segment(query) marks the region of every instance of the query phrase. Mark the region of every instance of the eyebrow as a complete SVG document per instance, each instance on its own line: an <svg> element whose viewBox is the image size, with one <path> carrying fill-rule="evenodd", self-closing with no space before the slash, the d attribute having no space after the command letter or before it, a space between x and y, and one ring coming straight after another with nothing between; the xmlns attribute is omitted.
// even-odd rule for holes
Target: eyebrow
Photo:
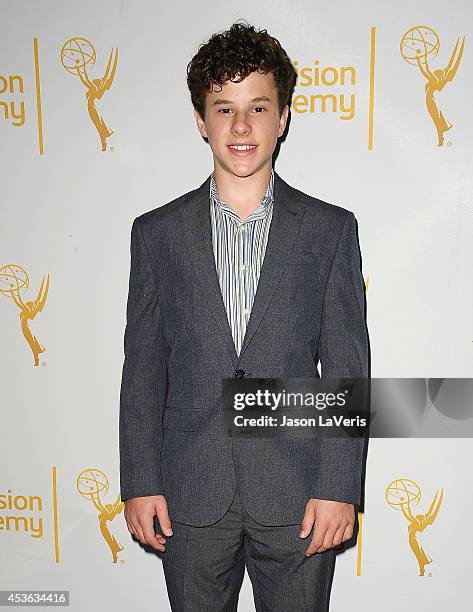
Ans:
<svg viewBox="0 0 473 612"><path fill-rule="evenodd" d="M259 97L252 98L250 101L251 103L256 102L271 102L272 100L266 96L257 96ZM213 103L214 107L216 105L230 104L233 104L233 101L219 98L217 98Z"/></svg>

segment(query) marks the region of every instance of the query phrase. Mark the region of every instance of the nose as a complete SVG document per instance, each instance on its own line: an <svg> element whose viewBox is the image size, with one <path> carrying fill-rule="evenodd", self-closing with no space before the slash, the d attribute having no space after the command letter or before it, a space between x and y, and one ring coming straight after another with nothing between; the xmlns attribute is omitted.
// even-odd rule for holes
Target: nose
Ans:
<svg viewBox="0 0 473 612"><path fill-rule="evenodd" d="M236 113L234 119L232 126L232 133L236 135L243 135L247 134L251 132L251 126L248 121L244 113Z"/></svg>

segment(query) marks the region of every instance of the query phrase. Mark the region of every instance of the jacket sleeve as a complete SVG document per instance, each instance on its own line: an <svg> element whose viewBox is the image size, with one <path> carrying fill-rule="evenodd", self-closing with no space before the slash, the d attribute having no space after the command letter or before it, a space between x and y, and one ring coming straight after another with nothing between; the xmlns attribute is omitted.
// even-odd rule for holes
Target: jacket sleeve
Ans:
<svg viewBox="0 0 473 612"><path fill-rule="evenodd" d="M130 252L131 258L124 342L124 359L120 393L119 438L121 500L133 497L163 494L160 470L160 454L163 436L162 431L162 421L167 379L164 337L156 284L138 217L132 223Z"/></svg>
<svg viewBox="0 0 473 612"><path fill-rule="evenodd" d="M361 261L357 237L355 216L348 212L340 237L325 289L319 344L319 353L322 378L369 378L369 344L365 316L364 282L361 270ZM359 504L361 495L361 482L364 447L367 441L363 438L318 438L317 443L317 479L311 497Z"/></svg>

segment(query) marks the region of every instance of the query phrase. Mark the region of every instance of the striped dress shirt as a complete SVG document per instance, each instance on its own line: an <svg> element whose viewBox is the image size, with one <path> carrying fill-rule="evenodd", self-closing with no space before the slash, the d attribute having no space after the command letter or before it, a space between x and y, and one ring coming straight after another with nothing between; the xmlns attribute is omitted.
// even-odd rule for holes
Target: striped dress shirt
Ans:
<svg viewBox="0 0 473 612"><path fill-rule="evenodd" d="M243 222L236 212L219 197L214 174L211 175L210 192L210 211L212 242L217 273L224 303L237 354L239 355L257 288L260 272L265 254L273 210L274 171L272 170L267 189L258 206Z"/></svg>

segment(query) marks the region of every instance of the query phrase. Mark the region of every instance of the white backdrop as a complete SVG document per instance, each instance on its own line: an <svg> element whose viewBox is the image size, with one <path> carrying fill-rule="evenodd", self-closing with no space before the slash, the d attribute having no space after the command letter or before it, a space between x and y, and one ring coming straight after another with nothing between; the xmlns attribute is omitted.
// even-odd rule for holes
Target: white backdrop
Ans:
<svg viewBox="0 0 473 612"><path fill-rule="evenodd" d="M360 3L298 0L277 2L201 3L110 0L95 2L0 0L0 126L2 227L0 247L1 404L0 539L0 589L70 589L72 610L169 610L161 561L134 542L128 533L118 497L118 415L128 277L131 222L136 216L200 185L212 170L211 150L197 132L186 82L186 65L202 42L240 17L276 36L298 67L351 67L356 78L339 85L297 86L294 96L329 95L354 106L353 117L328 103L323 113L319 100L313 112L292 112L289 133L276 162L276 170L290 184L310 194L352 210L357 217L367 291L373 377L469 377L473 370L473 294L471 278L473 216L472 3L456 0L447 3L367 1ZM469 512L473 500L470 471L471 440L373 440L369 448L365 505L359 545L338 556L331 601L334 612L356 609L441 612L448 605L461 612L471 606L471 535ZM426 58L432 71L447 67L458 37L466 39L457 72L436 96L438 106L452 126L438 147L435 125L426 108L423 75L402 57L399 46L403 35L417 25L440 45ZM85 37L97 51L95 65L87 67L90 79L103 77L111 50L118 49L117 69L110 87L95 106L113 132L102 152L98 132L87 111L84 84L61 64L61 50L67 39ZM414 514L426 514L437 491L445 492L437 517L417 538L432 560L422 578L408 540L406 517L386 502L386 487L396 479L411 479L423 495L412 504ZM34 308L41 282L49 273L49 289L42 308L27 325L43 347L37 367L18 315ZM77 477L85 470L95 470L101 494L87 495ZM246 575L239 609L254 611L250 583ZM9 280L18 279L23 306L8 295ZM122 548L113 560L113 537Z"/></svg>

